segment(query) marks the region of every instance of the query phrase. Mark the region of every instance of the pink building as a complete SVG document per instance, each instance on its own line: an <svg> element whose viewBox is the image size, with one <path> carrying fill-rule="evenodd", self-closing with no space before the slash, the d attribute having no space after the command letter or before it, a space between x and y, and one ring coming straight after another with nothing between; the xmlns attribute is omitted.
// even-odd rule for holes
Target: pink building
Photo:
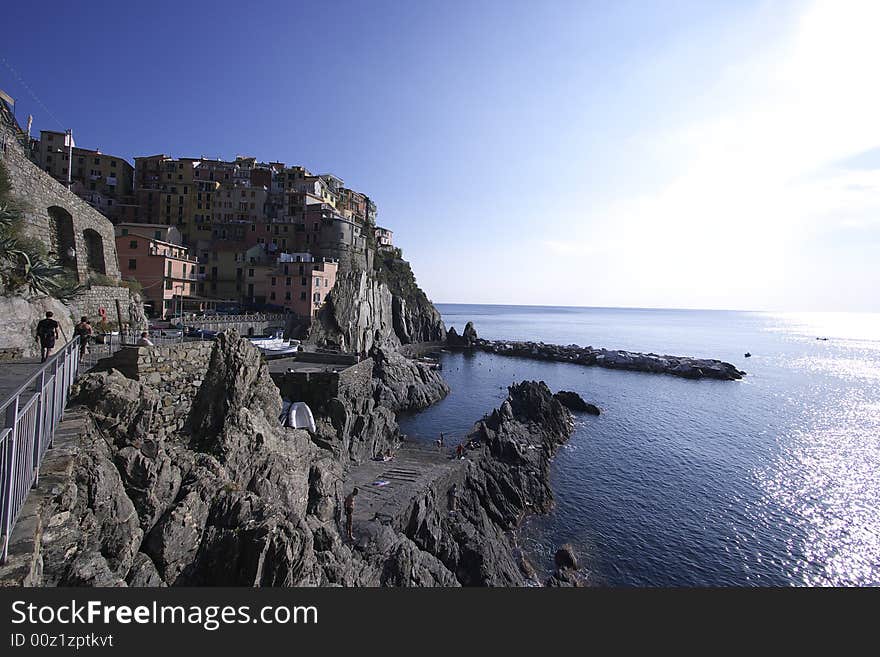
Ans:
<svg viewBox="0 0 880 657"><path fill-rule="evenodd" d="M122 278L135 280L141 284L147 305L152 307L152 316L165 317L179 313L193 296L198 264L197 259L190 256L187 247L180 245L180 233L174 226L131 223L116 225L116 244Z"/></svg>
<svg viewBox="0 0 880 657"><path fill-rule="evenodd" d="M297 254L284 254L280 257L274 270L269 272L267 284L268 297L267 303L285 307L301 318L313 318L336 283L338 265L336 261L323 258L313 258L307 252Z"/></svg>

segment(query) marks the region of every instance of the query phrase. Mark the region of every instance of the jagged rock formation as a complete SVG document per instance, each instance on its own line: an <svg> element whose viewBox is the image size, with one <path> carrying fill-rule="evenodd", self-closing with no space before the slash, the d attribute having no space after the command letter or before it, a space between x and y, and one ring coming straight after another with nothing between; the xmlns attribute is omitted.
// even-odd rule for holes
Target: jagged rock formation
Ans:
<svg viewBox="0 0 880 657"><path fill-rule="evenodd" d="M467 460L451 471L457 480L439 479L402 506L398 523L371 522L367 538L355 546L341 539L342 484L359 431L390 443L399 438L393 414L370 396L335 399L326 433L285 429L276 421L281 399L255 347L233 332L221 335L214 345L210 363L183 431L167 431L155 424L159 394L145 382L129 379L116 370L88 374L74 388L74 400L90 408L92 430L83 435L69 486L60 487L51 514L65 519L55 530L53 554L45 558L44 584L125 586L202 585L289 586L345 585L350 586L522 585L531 580L510 535L526 513L547 510L553 501L548 482L550 457L572 431L572 416L542 383L529 382L511 386L510 395L501 407L475 425ZM389 382L398 354L379 357L373 364Z"/></svg>
<svg viewBox="0 0 880 657"><path fill-rule="evenodd" d="M374 347L393 348L406 344L446 340L446 331L440 314L416 283L408 263L387 255L385 260L377 257L375 271L354 270L340 276L312 325L309 341L323 347L335 347L347 352L366 353Z"/></svg>
<svg viewBox="0 0 880 657"><path fill-rule="evenodd" d="M454 327L450 328L447 334L447 345L457 347L473 347L478 340L478 336L472 321L468 321L465 326L462 335L459 336Z"/></svg>
<svg viewBox="0 0 880 657"><path fill-rule="evenodd" d="M347 461L331 449L322 449L306 431L281 428L276 419L282 402L258 353L248 341L231 332L217 338L208 372L195 399L186 434L167 434L151 425L158 396L146 385L112 370L88 375L75 387L75 400L91 408L96 432L86 437L75 466L76 503L71 512L71 546L64 556L47 564L46 582L73 585L235 585L264 586L409 584L414 585L455 585L456 580L435 557L419 549L405 536L395 533L384 537L382 544L359 552L341 541L338 531L341 500L340 484Z"/></svg>
<svg viewBox="0 0 880 657"><path fill-rule="evenodd" d="M592 415L600 415L600 409L593 404L586 402L578 393L571 391L559 391L553 396L557 399L568 409L577 412L585 412Z"/></svg>
<svg viewBox="0 0 880 657"><path fill-rule="evenodd" d="M578 572L578 563L574 550L571 545L565 544L558 549L554 556L555 570L545 584L548 587L583 587L584 583Z"/></svg>
<svg viewBox="0 0 880 657"><path fill-rule="evenodd" d="M549 483L550 460L556 449L568 439L573 428L573 418L543 382L524 382L509 387L509 396L498 409L476 424L469 438L477 447L468 451L469 463L461 486L456 488L456 513L448 513L445 498L434 490L413 505L406 533L420 547L435 554L466 585L519 586L529 583L532 571L519 560L510 534L527 513L546 512L551 508L553 498Z"/></svg>
<svg viewBox="0 0 880 657"><path fill-rule="evenodd" d="M396 412L422 410L449 395L450 389L439 370L433 369L426 364L406 358L394 351L374 349L371 355L374 361L373 372L373 395L377 403Z"/></svg>

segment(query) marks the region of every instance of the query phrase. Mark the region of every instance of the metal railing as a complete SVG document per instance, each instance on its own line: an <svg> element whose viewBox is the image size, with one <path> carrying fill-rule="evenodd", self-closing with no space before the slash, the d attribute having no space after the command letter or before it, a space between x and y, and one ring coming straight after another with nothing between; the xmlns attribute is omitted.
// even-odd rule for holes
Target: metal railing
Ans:
<svg viewBox="0 0 880 657"><path fill-rule="evenodd" d="M5 420L0 435L0 520L2 532L2 551L0 563L6 563L10 536L29 492L38 483L40 466L46 452L52 445L56 428L62 419L70 387L77 377L79 362L79 340L74 338L53 355L12 394L0 404L0 416Z"/></svg>

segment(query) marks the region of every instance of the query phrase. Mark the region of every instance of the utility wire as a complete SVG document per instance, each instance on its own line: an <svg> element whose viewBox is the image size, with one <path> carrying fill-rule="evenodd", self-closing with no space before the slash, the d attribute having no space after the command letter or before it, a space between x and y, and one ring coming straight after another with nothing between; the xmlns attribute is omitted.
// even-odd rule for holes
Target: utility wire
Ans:
<svg viewBox="0 0 880 657"><path fill-rule="evenodd" d="M0 62L2 62L11 73L18 83L24 87L39 106L43 108L49 117L58 124L58 126L65 130L67 129L62 122L55 116L35 93L27 83L23 80L21 76L4 57L0 57Z"/></svg>

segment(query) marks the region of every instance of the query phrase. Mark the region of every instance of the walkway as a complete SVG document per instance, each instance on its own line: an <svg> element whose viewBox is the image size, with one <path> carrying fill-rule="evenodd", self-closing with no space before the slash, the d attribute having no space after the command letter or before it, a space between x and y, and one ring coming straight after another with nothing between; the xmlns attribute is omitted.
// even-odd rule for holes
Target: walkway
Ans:
<svg viewBox="0 0 880 657"><path fill-rule="evenodd" d="M342 487L347 496L355 486L360 489L356 500L354 518L354 531L356 536L370 532L368 524L377 521L383 524L393 524L399 529L401 524L408 519L403 516L409 509L414 498L426 492L433 486L439 486L445 491L453 481L462 481L466 462L451 458L451 450L446 448L441 452L439 448L408 442L399 449L392 460L387 462L367 461L353 468L348 474ZM389 482L380 487L376 482Z"/></svg>

